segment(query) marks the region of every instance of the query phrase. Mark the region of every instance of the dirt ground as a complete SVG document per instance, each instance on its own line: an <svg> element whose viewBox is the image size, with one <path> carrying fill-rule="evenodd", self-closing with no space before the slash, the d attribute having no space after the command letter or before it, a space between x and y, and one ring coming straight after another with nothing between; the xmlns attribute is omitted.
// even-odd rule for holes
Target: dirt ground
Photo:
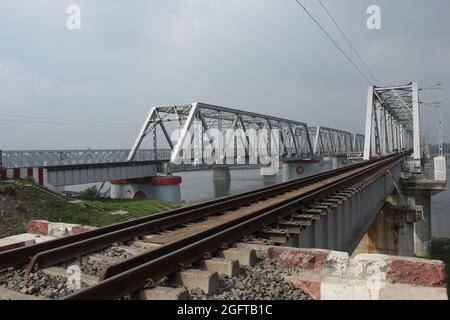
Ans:
<svg viewBox="0 0 450 320"><path fill-rule="evenodd" d="M26 223L31 219L39 219L43 215L30 199L26 198L23 194L17 192L11 193L0 193L0 238L16 234L25 232Z"/></svg>

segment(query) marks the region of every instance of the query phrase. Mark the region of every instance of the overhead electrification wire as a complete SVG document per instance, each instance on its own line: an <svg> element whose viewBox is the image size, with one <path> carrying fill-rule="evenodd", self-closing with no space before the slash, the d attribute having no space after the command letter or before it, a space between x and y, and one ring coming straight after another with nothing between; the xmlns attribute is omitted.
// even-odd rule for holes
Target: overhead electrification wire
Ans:
<svg viewBox="0 0 450 320"><path fill-rule="evenodd" d="M374 85L374 84L369 78L357 65L349 56L339 45L334 39L325 29L320 23L310 12L299 0L295 0L296 2L308 15L316 24L321 30L329 39L344 56L370 85Z"/></svg>
<svg viewBox="0 0 450 320"><path fill-rule="evenodd" d="M39 116L18 115L6 114L0 114L0 121L7 122L14 122L37 123L59 125L66 125L86 127L100 127L123 128L135 128L139 126L135 124L112 123L106 122L97 122L81 120L72 120L56 118L51 118Z"/></svg>
<svg viewBox="0 0 450 320"><path fill-rule="evenodd" d="M0 121L3 122L25 123L43 124L54 125L74 126L85 127L111 128L131 129L135 129L138 127L126 126L103 125L95 124L79 123L73 122L75 123L67 122L60 122L52 121L38 120L16 119L9 119L1 118L0 116Z"/></svg>
<svg viewBox="0 0 450 320"><path fill-rule="evenodd" d="M330 18L333 22L341 34L345 39L348 43L350 47L356 54L358 58L368 71L375 82L379 83L378 79L376 78L374 74L371 70L368 65L364 60L361 55L353 44L345 33L331 13L321 0L318 0L320 4Z"/></svg>

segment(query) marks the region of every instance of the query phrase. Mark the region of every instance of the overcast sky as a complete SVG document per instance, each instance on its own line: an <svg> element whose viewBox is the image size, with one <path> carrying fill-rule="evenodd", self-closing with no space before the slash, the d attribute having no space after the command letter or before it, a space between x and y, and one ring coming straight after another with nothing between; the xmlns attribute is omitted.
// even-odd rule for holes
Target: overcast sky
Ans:
<svg viewBox="0 0 450 320"><path fill-rule="evenodd" d="M150 108L156 105L171 105L197 101L243 109L306 122L311 126L320 125L363 133L368 85L365 81L293 0L137 0L133 1L81 0L0 0L0 149L130 148ZM366 61L382 85L402 84L417 80L422 88L442 80L445 84L444 101L449 102L450 68L450 0L323 0ZM307 0L307 6L348 53L348 47L316 0ZM431 140L437 141L438 110L423 106L423 127L429 128ZM381 7L382 30L370 31L366 25L366 8L374 3ZM72 3L81 8L81 30L68 30L66 9ZM52 119L92 122L91 126L55 125ZM436 101L435 95L430 93L421 100ZM446 130L446 139L450 141L450 130Z"/></svg>

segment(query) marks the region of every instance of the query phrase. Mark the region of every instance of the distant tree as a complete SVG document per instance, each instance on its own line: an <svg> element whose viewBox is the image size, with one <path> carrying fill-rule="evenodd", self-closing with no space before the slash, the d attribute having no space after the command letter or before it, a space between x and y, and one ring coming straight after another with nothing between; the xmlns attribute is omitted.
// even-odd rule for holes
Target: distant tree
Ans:
<svg viewBox="0 0 450 320"><path fill-rule="evenodd" d="M438 154L439 152L439 145L432 145L431 144L430 149L431 154ZM446 153L450 153L450 143L444 143L443 146L443 152Z"/></svg>

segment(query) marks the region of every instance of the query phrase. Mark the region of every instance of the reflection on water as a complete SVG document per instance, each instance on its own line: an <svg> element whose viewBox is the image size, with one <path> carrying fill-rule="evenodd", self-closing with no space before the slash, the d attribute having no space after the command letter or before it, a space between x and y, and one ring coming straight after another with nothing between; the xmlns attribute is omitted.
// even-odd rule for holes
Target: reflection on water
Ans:
<svg viewBox="0 0 450 320"><path fill-rule="evenodd" d="M273 185L282 182L282 174L281 169L276 176L260 176L260 169L240 169L238 170L230 170L231 180L229 185L219 179L213 179L213 171L200 171L179 173L183 180L181 187L181 196L183 200L192 203L196 203L214 199L220 197L237 194ZM326 163L322 165L321 171L331 170L331 163Z"/></svg>
<svg viewBox="0 0 450 320"><path fill-rule="evenodd" d="M181 196L183 200L192 203L196 203L236 194L237 194L275 184L281 182L282 178L281 171L276 177L260 177L260 169L253 169L249 170L230 170L231 180L219 179L213 179L213 171L207 171L185 172L179 174L183 180L181 187Z"/></svg>

